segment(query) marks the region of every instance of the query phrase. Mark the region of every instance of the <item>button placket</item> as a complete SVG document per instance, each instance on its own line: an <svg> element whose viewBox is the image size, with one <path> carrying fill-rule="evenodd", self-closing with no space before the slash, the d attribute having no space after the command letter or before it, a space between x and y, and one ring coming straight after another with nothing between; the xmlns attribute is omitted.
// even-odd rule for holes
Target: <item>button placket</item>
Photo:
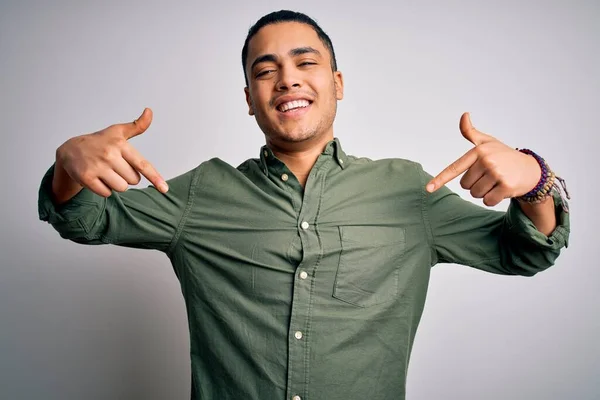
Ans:
<svg viewBox="0 0 600 400"><path fill-rule="evenodd" d="M317 227L324 175L317 164L311 172L308 180L297 216L297 227L304 254L302 261L298 267L295 276L292 310L289 327L288 366L288 377L287 398L294 400L301 400L301 396L306 388L306 381L310 368L307 362L309 342L309 323L311 311L310 305L313 294L314 286L310 281L306 281L312 274L312 270L317 266L322 250Z"/></svg>

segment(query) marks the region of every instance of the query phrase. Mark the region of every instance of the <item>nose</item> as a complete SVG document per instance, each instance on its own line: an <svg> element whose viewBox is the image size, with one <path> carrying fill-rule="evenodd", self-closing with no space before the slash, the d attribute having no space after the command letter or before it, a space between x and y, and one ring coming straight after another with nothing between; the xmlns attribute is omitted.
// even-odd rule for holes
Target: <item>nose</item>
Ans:
<svg viewBox="0 0 600 400"><path fill-rule="evenodd" d="M277 89L280 91L288 91L294 88L301 88L301 81L298 76L297 72L294 67L286 66L282 66L280 69L280 78L277 84Z"/></svg>

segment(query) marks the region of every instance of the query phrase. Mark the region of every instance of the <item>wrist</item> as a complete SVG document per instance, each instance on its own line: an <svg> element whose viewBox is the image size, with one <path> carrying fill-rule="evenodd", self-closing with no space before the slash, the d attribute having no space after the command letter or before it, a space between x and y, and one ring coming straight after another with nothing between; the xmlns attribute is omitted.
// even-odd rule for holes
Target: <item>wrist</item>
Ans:
<svg viewBox="0 0 600 400"><path fill-rule="evenodd" d="M553 197L550 195L548 196L547 196L543 199L537 202L529 202L520 198L516 198L517 202L518 202L522 209L526 209L531 210L533 213L537 210L541 210L549 205L554 203Z"/></svg>
<svg viewBox="0 0 600 400"><path fill-rule="evenodd" d="M567 199L570 199L570 197L564 180L556 175L550 168L544 159L529 149L517 149L517 150L534 158L538 164L541 171L541 175L539 180L535 187L526 194L516 197L520 204L524 206L528 204L533 206L541 204L548 204L552 199L552 193L557 192L561 197L564 211L568 211L567 204L563 196L562 188ZM560 186L556 183L560 183Z"/></svg>
<svg viewBox="0 0 600 400"><path fill-rule="evenodd" d="M69 200L84 188L81 185L73 179L71 177L63 166L63 159L58 148L56 154L56 159L54 167L54 172L51 186L52 186L53 201L59 205Z"/></svg>
<svg viewBox="0 0 600 400"><path fill-rule="evenodd" d="M529 192L517 197L519 201L527 203L538 203L545 200L551 193L555 184L555 175L544 159L529 149L516 149L520 152L532 157L536 163L540 172L539 174L539 178L536 184Z"/></svg>

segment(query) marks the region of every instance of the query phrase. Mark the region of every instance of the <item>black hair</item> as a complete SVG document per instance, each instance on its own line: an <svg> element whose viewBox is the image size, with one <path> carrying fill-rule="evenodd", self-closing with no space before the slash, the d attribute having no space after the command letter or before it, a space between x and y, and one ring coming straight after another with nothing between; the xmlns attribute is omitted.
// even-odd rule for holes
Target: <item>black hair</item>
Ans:
<svg viewBox="0 0 600 400"><path fill-rule="evenodd" d="M333 45L329 37L313 19L303 13L286 10L280 10L268 14L262 17L249 29L242 51L242 62L245 82L248 86L248 79L246 73L246 65L248 54L248 46L249 42L258 32L262 28L268 25L286 22L297 22L306 24L312 27L317 34L319 38L330 53L331 57L331 65L332 71L337 71L337 64Z"/></svg>

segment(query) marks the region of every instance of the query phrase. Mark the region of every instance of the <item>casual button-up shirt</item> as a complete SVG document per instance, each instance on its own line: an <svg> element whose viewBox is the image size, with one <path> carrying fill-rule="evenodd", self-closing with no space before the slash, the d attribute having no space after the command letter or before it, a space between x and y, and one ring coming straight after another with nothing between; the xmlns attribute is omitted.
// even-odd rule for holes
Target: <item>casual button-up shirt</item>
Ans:
<svg viewBox="0 0 600 400"><path fill-rule="evenodd" d="M569 220L559 196L553 195L559 224L549 237L539 232L521 210L517 202L512 199L506 212L494 211L464 200L445 186L431 195L424 187L431 178L418 163L400 159L374 160L345 155L337 138L326 146L310 173L304 189L291 171L264 145L258 159L250 159L235 168L216 158L168 181L170 190L164 195L153 187L135 188L103 198L86 189L59 207L52 202L51 186L54 164L42 179L39 195L39 219L47 221L65 238L81 244L110 244L163 251L169 257L182 288L189 320L192 372L192 397L198 399L274 399L299 400L404 399L406 376L410 353L425 302L431 267L439 263L458 263L497 274L530 276L551 266L569 239Z"/></svg>

